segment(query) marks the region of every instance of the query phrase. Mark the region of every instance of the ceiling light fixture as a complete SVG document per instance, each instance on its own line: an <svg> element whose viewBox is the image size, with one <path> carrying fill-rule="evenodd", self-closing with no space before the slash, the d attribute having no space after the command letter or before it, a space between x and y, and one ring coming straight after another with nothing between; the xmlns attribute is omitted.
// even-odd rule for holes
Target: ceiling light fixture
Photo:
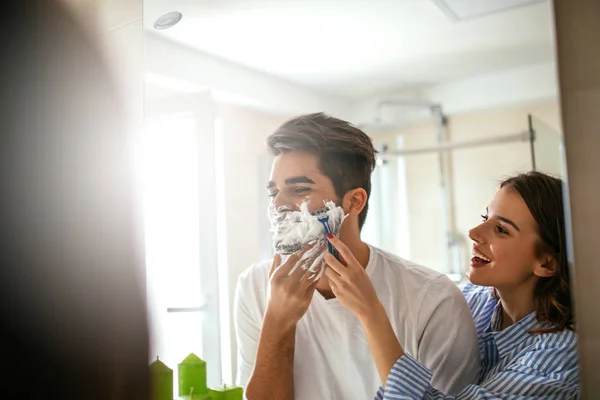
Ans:
<svg viewBox="0 0 600 400"><path fill-rule="evenodd" d="M154 24L154 29L167 29L173 26L179 22L182 18L182 14L179 12L173 11L175 12L170 12L163 15L156 20Z"/></svg>

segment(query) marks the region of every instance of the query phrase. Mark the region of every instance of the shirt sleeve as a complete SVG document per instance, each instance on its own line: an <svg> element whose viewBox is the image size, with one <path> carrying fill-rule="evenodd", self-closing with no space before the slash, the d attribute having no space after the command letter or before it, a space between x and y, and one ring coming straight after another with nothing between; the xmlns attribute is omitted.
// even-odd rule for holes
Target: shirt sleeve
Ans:
<svg viewBox="0 0 600 400"><path fill-rule="evenodd" d="M381 387L375 396L376 400L406 399L447 400L471 400L475 399L498 400L505 400L517 398L541 398L580 399L578 369L574 350L568 350L563 364L553 372L542 371L527 367L524 363L509 364L506 368L484 382L480 385L468 385L458 394L448 396L431 386L432 373L409 355L402 356L393 367L388 376L385 388ZM529 353L528 357L537 357L533 353Z"/></svg>
<svg viewBox="0 0 600 400"><path fill-rule="evenodd" d="M234 300L234 318L237 346L237 365L236 384L245 388L248 382L256 360L256 356L261 329L261 325L255 321L248 307L249 300L244 291L244 281L238 278Z"/></svg>
<svg viewBox="0 0 600 400"><path fill-rule="evenodd" d="M423 300L420 308L417 327L421 333L417 354L411 354L432 373L429 379L433 387L449 394L455 394L468 385L477 383L481 369L481 362L477 336L472 315L467 303L463 295L456 285L443 275L431 283Z"/></svg>

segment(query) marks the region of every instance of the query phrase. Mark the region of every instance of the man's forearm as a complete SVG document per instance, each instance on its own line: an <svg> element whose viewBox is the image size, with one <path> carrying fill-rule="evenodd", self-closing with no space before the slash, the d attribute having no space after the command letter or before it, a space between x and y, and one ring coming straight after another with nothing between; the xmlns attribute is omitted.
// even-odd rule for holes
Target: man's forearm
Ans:
<svg viewBox="0 0 600 400"><path fill-rule="evenodd" d="M294 400L294 389L293 374L296 325L287 325L272 319L267 313L264 320L259 341L255 365L251 376L246 388L246 396L248 400Z"/></svg>

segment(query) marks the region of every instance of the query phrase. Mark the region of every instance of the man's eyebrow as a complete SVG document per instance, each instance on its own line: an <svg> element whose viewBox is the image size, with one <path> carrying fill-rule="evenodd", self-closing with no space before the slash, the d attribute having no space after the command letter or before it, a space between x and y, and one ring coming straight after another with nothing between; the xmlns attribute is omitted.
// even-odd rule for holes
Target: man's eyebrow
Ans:
<svg viewBox="0 0 600 400"><path fill-rule="evenodd" d="M285 180L285 184L287 185L291 185L301 183L311 184L315 184L315 182L311 179L306 176L294 176L296 177L291 177ZM274 181L269 181L266 186L267 190L272 188L276 186L276 185Z"/></svg>
<svg viewBox="0 0 600 400"><path fill-rule="evenodd" d="M292 177L285 180L286 185L290 185L299 183L303 183L314 184L315 182L311 179L306 176L295 176L297 177Z"/></svg>

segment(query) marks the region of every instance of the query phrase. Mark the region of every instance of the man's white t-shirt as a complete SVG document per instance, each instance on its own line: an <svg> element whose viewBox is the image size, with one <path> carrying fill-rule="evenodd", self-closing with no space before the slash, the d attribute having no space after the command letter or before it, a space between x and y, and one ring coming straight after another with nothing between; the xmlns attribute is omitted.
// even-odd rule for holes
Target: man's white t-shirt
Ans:
<svg viewBox="0 0 600 400"><path fill-rule="evenodd" d="M366 270L389 317L394 330L405 352L415 358L433 373L432 385L446 394L452 394L472 383L476 383L480 367L480 359L474 322L466 301L458 287L443 274L415 264L369 245L370 257ZM294 366L294 382L295 400L371 400L382 383L379 376L362 328L357 318L336 299L327 300L315 290L311 305L297 326ZM272 261L265 261L252 266L242 273L238 280L235 303L235 322L238 347L238 361L237 384L245 387L253 370L263 318L267 304L268 274Z"/></svg>

